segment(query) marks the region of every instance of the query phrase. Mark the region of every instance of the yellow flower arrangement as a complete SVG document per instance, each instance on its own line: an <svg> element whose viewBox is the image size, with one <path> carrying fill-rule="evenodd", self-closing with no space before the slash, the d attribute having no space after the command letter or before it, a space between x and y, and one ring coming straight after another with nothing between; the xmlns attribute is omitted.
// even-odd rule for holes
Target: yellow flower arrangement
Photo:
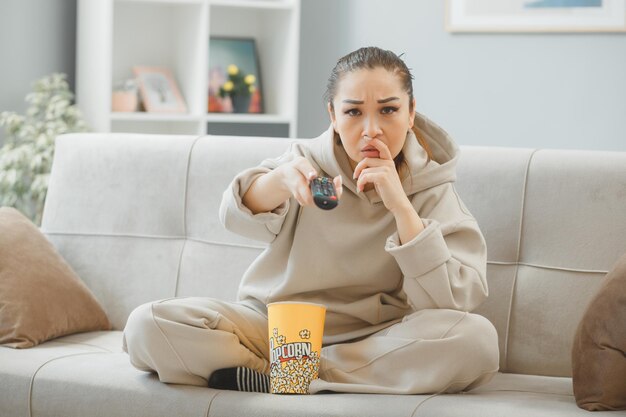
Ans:
<svg viewBox="0 0 626 417"><path fill-rule="evenodd" d="M240 70L236 65L232 64L227 67L228 79L219 89L219 96L223 98L227 96L231 97L236 96L249 96L255 92L256 88L254 85L256 78L253 74L243 75Z"/></svg>

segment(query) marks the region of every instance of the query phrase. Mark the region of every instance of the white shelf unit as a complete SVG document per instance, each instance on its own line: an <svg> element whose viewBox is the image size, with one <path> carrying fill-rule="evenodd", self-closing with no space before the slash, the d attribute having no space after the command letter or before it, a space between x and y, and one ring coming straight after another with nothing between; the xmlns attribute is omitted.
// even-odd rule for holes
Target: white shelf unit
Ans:
<svg viewBox="0 0 626 417"><path fill-rule="evenodd" d="M300 16L300 0L78 0L76 94L77 102L92 130L103 132L126 132L205 134L210 130L211 124L232 125L235 133L237 124L286 125L289 137L296 137ZM208 97L209 40L211 36L254 38L259 56L261 87L264 103L264 114L241 114L207 113ZM131 68L136 65L168 67L172 71L187 105L187 114L137 112L121 113L111 112L111 93L116 82L134 77Z"/></svg>

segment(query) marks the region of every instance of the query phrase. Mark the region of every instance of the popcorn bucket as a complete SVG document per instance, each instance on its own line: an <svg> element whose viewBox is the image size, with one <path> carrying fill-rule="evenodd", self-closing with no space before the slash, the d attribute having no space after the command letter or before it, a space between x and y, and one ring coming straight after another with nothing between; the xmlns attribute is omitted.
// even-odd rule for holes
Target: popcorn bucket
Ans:
<svg viewBox="0 0 626 417"><path fill-rule="evenodd" d="M270 392L274 394L308 394L310 382L318 377L326 307L319 304L300 302L278 302L268 304L268 318L270 357Z"/></svg>

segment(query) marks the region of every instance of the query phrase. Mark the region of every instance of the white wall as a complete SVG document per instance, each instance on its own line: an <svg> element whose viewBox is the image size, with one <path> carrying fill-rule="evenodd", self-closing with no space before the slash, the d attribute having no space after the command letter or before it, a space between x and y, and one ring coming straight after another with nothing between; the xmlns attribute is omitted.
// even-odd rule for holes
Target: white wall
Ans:
<svg viewBox="0 0 626 417"><path fill-rule="evenodd" d="M74 91L76 14L76 0L0 0L0 111L15 111L23 115L26 108L25 97L31 90L33 81L54 72L63 72L67 74L71 90ZM0 145L1 145L3 129L0 128Z"/></svg>
<svg viewBox="0 0 626 417"><path fill-rule="evenodd" d="M362 46L374 45L405 54L405 60L415 76L414 87L418 110L439 124L451 134L459 144L576 149L626 150L626 34L451 34L444 31L444 0L303 0L301 50L299 116L299 137L314 137L329 125L322 98L327 78L338 57Z"/></svg>

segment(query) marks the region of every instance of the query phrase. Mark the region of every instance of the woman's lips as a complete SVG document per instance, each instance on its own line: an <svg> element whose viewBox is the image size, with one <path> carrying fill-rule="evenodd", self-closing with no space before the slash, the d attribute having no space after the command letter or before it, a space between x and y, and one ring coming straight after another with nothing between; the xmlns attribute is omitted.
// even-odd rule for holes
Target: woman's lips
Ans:
<svg viewBox="0 0 626 417"><path fill-rule="evenodd" d="M367 149L362 149L360 152L363 157L371 157L378 158L380 155L379 151L377 149L373 148L365 148Z"/></svg>

